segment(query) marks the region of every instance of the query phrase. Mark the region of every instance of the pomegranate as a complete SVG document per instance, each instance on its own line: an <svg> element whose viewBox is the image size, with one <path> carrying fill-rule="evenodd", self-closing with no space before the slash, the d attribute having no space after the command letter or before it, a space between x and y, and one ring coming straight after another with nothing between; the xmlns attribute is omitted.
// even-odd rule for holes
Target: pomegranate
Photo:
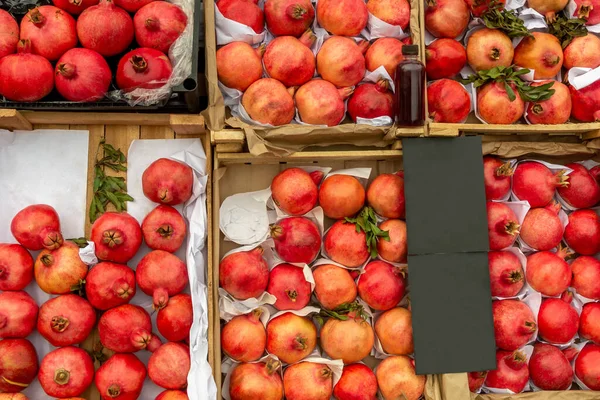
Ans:
<svg viewBox="0 0 600 400"><path fill-rule="evenodd" d="M265 50L265 46L260 46L255 49L245 42L232 42L217 50L216 54L217 72L219 81L227 87L239 90L243 92L253 83L262 77L263 72L262 57Z"/></svg>
<svg viewBox="0 0 600 400"><path fill-rule="evenodd" d="M310 174L302 169L293 167L295 168L289 168L281 172L274 177L271 184L271 189L273 202L282 210L287 214L296 215L302 215L310 211L316 206L318 193L317 182L314 181L312 177L315 173Z"/></svg>
<svg viewBox="0 0 600 400"><path fill-rule="evenodd" d="M276 126L280 126L290 123L294 117L295 113L294 101L292 96L294 89L292 88L288 90L281 82L271 78L262 78L251 84L242 97L242 105L252 119L261 123Z"/></svg>
<svg viewBox="0 0 600 400"><path fill-rule="evenodd" d="M564 239L573 250L579 254L584 255L592 255L600 252L600 219L596 213L592 210L577 210L569 214L568 221L564 234Z"/></svg>
<svg viewBox="0 0 600 400"><path fill-rule="evenodd" d="M346 365L357 362L368 356L374 344L374 333L373 329L367 320L361 307L354 304L350 306L351 311L347 315L345 320L341 320L333 317L327 320L320 331L321 347L331 359L342 359Z"/></svg>
<svg viewBox="0 0 600 400"><path fill-rule="evenodd" d="M513 193L521 200L528 201L532 208L545 207L551 202L554 196L556 188L569 185L567 177L564 170L554 173L547 167L540 163L532 161L526 161L518 164L513 176Z"/></svg>
<svg viewBox="0 0 600 400"><path fill-rule="evenodd" d="M387 80L381 79L376 84L370 83L365 83L358 86L354 91L352 96L348 102L348 112L353 121L356 123L358 118L369 119L377 118L386 116L394 119L393 98L393 94L388 90L389 84Z"/></svg>
<svg viewBox="0 0 600 400"><path fill-rule="evenodd" d="M117 86L125 92L130 92L138 88L145 89L155 89L163 87L168 81L171 76L173 68L169 59L165 54L157 50L149 48L139 48L131 51L121 58L117 67L116 80Z"/></svg>
<svg viewBox="0 0 600 400"><path fill-rule="evenodd" d="M32 53L39 55L51 61L57 60L68 50L74 48L77 44L76 22L72 16L57 7L51 6L41 6L30 10L21 21L20 28L20 38L30 40Z"/></svg>
<svg viewBox="0 0 600 400"><path fill-rule="evenodd" d="M30 250L41 250L43 249L54 250L60 247L63 243L63 238L61 233L59 217L55 209L49 205L41 204L26 207L17 213L13 218L11 222L11 232L17 241L26 248Z"/></svg>
<svg viewBox="0 0 600 400"><path fill-rule="evenodd" d="M278 36L290 36L299 37L311 27L315 17L315 11L310 0L271 0L264 3L264 11L267 27L272 34Z"/></svg>
<svg viewBox="0 0 600 400"><path fill-rule="evenodd" d="M324 264L318 266L313 272L313 276L315 283L315 295L320 304L326 309L333 310L345 304L351 303L356 299L357 293L357 287L349 271L343 268L330 264Z"/></svg>
<svg viewBox="0 0 600 400"><path fill-rule="evenodd" d="M258 297L266 290L269 277L269 268L265 260L262 256L264 250L260 246L250 251L242 251L231 254L222 259L219 266L219 283L221 287L238 300L244 300L249 298Z"/></svg>
<svg viewBox="0 0 600 400"><path fill-rule="evenodd" d="M154 383L166 389L182 389L187 387L187 378L190 368L191 363L189 351L189 347L185 344L173 342L169 342L159 347L151 356L148 362L148 376Z"/></svg>
<svg viewBox="0 0 600 400"><path fill-rule="evenodd" d="M491 283L491 290L492 296L505 297L512 297L518 295L524 284L524 271L518 257L513 253L506 251L492 251L488 253L489 270Z"/></svg>
<svg viewBox="0 0 600 400"><path fill-rule="evenodd" d="M144 6L156 0L115 0L115 4L120 7L131 13L134 13Z"/></svg>
<svg viewBox="0 0 600 400"><path fill-rule="evenodd" d="M344 88L338 89L330 82L320 79L316 79L310 81L299 88L295 95L295 99L299 114L303 122L308 124L334 126L339 124L344 118L346 113L344 100L352 94L353 88Z"/></svg>
<svg viewBox="0 0 600 400"><path fill-rule="evenodd" d="M528 6L536 11L541 14L545 16L548 22L552 22L556 20L556 13L561 12L566 6L569 0L554 0L550 1L544 0L528 0Z"/></svg>
<svg viewBox="0 0 600 400"><path fill-rule="evenodd" d="M353 39L341 36L333 36L326 40L323 44L316 57L318 74L324 79L332 83L338 87L345 87L354 86L364 79L366 68L366 62L363 54L366 50L369 44L366 40L357 44ZM359 0L362 4L362 0Z"/></svg>
<svg viewBox="0 0 600 400"><path fill-rule="evenodd" d="M6 11L0 9L0 58L16 52L19 39L19 26L14 17L13 17Z"/></svg>
<svg viewBox="0 0 600 400"><path fill-rule="evenodd" d="M221 346L224 353L228 356L237 361L244 362L250 362L258 360L263 354L265 350L267 337L265 329L260 319L262 313L262 309L254 309L251 313L234 317L223 326L221 333Z"/></svg>
<svg viewBox="0 0 600 400"><path fill-rule="evenodd" d="M160 158L147 167L142 176L142 183L144 194L147 198L154 202L172 206L178 205L184 203L190 199L192 195L193 183L193 169L186 164L175 160L164 158Z"/></svg>
<svg viewBox="0 0 600 400"><path fill-rule="evenodd" d="M99 0L52 0L54 6L66 11L70 14L74 15L78 15L82 13L86 9L99 3Z"/></svg>
<svg viewBox="0 0 600 400"><path fill-rule="evenodd" d="M320 400L329 400L333 392L333 374L331 370L327 365L309 362L302 362L289 366L284 373L283 382L286 399L293 400L303 400L307 399Z"/></svg>
<svg viewBox="0 0 600 400"><path fill-rule="evenodd" d="M156 350L161 344L159 338L151 333L152 327L150 317L144 309L136 305L125 304L109 310L102 315L99 321L98 327L101 344L110 350L121 353L131 353L136 352L142 349L147 349L152 352Z"/></svg>
<svg viewBox="0 0 600 400"><path fill-rule="evenodd" d="M520 230L520 238L531 247L538 250L549 250L558 246L562 240L563 232L563 227L558 215L561 206L555 201L543 208L533 208L529 210L525 217Z"/></svg>
<svg viewBox="0 0 600 400"><path fill-rule="evenodd" d="M259 6L252 1L240 0L219 0L216 4L219 10L225 18L236 21L253 29L256 34L263 32L264 28L264 16L263 12L259 7Z"/></svg>
<svg viewBox="0 0 600 400"><path fill-rule="evenodd" d="M576 163L570 163L565 166L573 170L568 176L568 186L561 186L556 189L563 200L573 207L578 208L590 208L597 204L600 200L600 186L593 176L591 174L583 165Z"/></svg>
<svg viewBox="0 0 600 400"><path fill-rule="evenodd" d="M60 348L50 352L42 359L38 375L39 380L43 390L49 396L63 398L77 396L81 395L91 384L94 376L94 367L92 359L85 350L72 346Z"/></svg>
<svg viewBox="0 0 600 400"><path fill-rule="evenodd" d="M165 390L158 396L157 396L155 400L189 400L189 398L185 392L177 390Z"/></svg>
<svg viewBox="0 0 600 400"><path fill-rule="evenodd" d="M88 267L81 259L79 255L79 247L72 242L65 242L62 246L55 250L44 250L40 252L34 266L34 271L35 279L39 287L48 294L65 294L70 292L85 279L88 271Z"/></svg>
<svg viewBox="0 0 600 400"><path fill-rule="evenodd" d="M581 351L575 361L574 370L575 370L575 374L590 390L600 390L600 345L588 343Z"/></svg>
<svg viewBox="0 0 600 400"><path fill-rule="evenodd" d="M363 231L357 232L355 225L344 221L336 221L325 235L324 244L325 251L328 257L337 262L343 265L351 268L361 266L369 259L370 255L366 241L366 235Z"/></svg>
<svg viewBox="0 0 600 400"><path fill-rule="evenodd" d="M112 79L112 73L105 59L98 53L92 50L79 48L68 50L58 61L55 70L55 83L58 91L66 100L81 102L92 102L102 99L109 89Z"/></svg>
<svg viewBox="0 0 600 400"><path fill-rule="evenodd" d="M139 397L146 377L146 367L134 354L115 354L108 359L97 371L95 377L95 384L99 392L103 399L111 399L115 398L128 399L135 399Z"/></svg>
<svg viewBox="0 0 600 400"><path fill-rule="evenodd" d="M370 14L391 25L400 26L404 31L408 28L410 21L410 3L406 0L367 0L367 8Z"/></svg>
<svg viewBox="0 0 600 400"><path fill-rule="evenodd" d="M379 228L383 231L387 231L389 236L389 241L381 239L377 241L377 251L380 257L387 261L399 263L406 263L407 259L407 242L406 223L400 220L390 219L380 223Z"/></svg>
<svg viewBox="0 0 600 400"><path fill-rule="evenodd" d="M127 49L132 42L134 37L134 27L132 19L128 13L120 7L116 6L114 0L100 0L100 4L88 8L82 12L77 21L77 34L82 46L88 49L93 50L105 57L114 56L123 52Z"/></svg>
<svg viewBox="0 0 600 400"><path fill-rule="evenodd" d="M44 338L52 345L56 347L63 347L82 343L90 334L96 322L96 313L88 301L74 294L66 294L50 299L40 307L37 322L37 329Z"/></svg>
<svg viewBox="0 0 600 400"><path fill-rule="evenodd" d="M141 227L145 243L153 250L161 250L173 253L179 249L183 243L186 233L186 224L182 215L174 208L170 206L161 204L151 211L143 220Z"/></svg>
<svg viewBox="0 0 600 400"><path fill-rule="evenodd" d="M176 256L170 253L160 250L153 250L141 259L136 268L136 281L140 289L146 294L153 297L153 305L154 309L159 310L163 308L167 305L170 296L174 296L182 291L187 287L189 280L185 263Z"/></svg>
<svg viewBox="0 0 600 400"><path fill-rule="evenodd" d="M564 56L563 65L567 70L576 67L597 68L600 64L600 38L593 34L587 34L586 36L573 38L570 44L563 50Z"/></svg>
<svg viewBox="0 0 600 400"><path fill-rule="evenodd" d="M572 102L572 112L571 116L582 122L594 122L600 119L600 81L597 81L586 87L577 91L573 86L569 86Z"/></svg>
<svg viewBox="0 0 600 400"><path fill-rule="evenodd" d="M453 123L460 123L466 120L471 110L471 99L467 91L459 82L449 79L442 79L432 83L427 88L427 96L429 116L434 122Z"/></svg>
<svg viewBox="0 0 600 400"><path fill-rule="evenodd" d="M188 339L193 320L193 309L191 296L187 294L179 294L172 297L169 301L166 307L159 310L157 317L157 327L160 334L168 340L173 342L184 341Z"/></svg>
<svg viewBox="0 0 600 400"><path fill-rule="evenodd" d="M496 354L496 362L497 368L488 372L485 382L487 387L498 389L508 389L515 393L519 393L523 391L529 380L529 372L526 355L519 351L508 351L498 350Z"/></svg>
<svg viewBox="0 0 600 400"><path fill-rule="evenodd" d="M588 339L592 341L597 344L600 344L600 324L599 320L600 316L600 303L588 303L583 306L583 309L581 313L581 317L579 331L579 335L583 338Z"/></svg>
<svg viewBox="0 0 600 400"><path fill-rule="evenodd" d="M370 184L367 191L367 203L373 208L376 213L385 218L394 218L405 219L404 178L396 174L380 174Z"/></svg>
<svg viewBox="0 0 600 400"><path fill-rule="evenodd" d="M500 250L511 246L519 233L520 226L515 214L506 204L496 202L488 201L487 204L488 230L490 250Z"/></svg>
<svg viewBox="0 0 600 400"><path fill-rule="evenodd" d="M316 38L312 31L308 30L298 39L292 36L284 36L273 39L267 46L264 54L263 61L264 66L267 73L270 77L278 80L286 86L300 86L311 80L315 71L315 57L310 49Z"/></svg>
<svg viewBox="0 0 600 400"><path fill-rule="evenodd" d="M366 27L368 20L368 12L366 4L363 0L324 0L317 3L317 19L320 25L329 32L334 35L347 36L359 36L360 32Z"/></svg>
<svg viewBox="0 0 600 400"><path fill-rule="evenodd" d="M480 17L487 11L488 11L493 0L465 0L469 9L475 17ZM497 5L504 6L507 0L497 0Z"/></svg>
<svg viewBox="0 0 600 400"><path fill-rule="evenodd" d="M128 303L134 296L136 292L135 275L133 271L128 266L109 262L100 262L91 269L86 277L86 283L85 287L86 293L86 297L92 306L99 310L107 310L114 307Z"/></svg>
<svg viewBox="0 0 600 400"><path fill-rule="evenodd" d="M580 256L572 262L571 267L572 273L573 273L571 285L577 292L579 294L585 297L596 300L600 300L600 261L593 257L587 256Z"/></svg>
<svg viewBox="0 0 600 400"><path fill-rule="evenodd" d="M417 400L423 395L426 378L424 375L416 375L412 359L406 356L391 356L383 360L379 365L376 372L376 376L380 391L385 400L390 400L404 397L407 400Z"/></svg>
<svg viewBox="0 0 600 400"><path fill-rule="evenodd" d="M597 12L600 8L600 2L597 0L574 0L577 7L575 14L578 18L582 18L586 19L586 25L595 25L600 23L600 14Z"/></svg>
<svg viewBox="0 0 600 400"><path fill-rule="evenodd" d="M29 400L29 398L23 394L21 393L0 393L0 400ZM81 398L71 398L71 400L81 400Z"/></svg>
<svg viewBox="0 0 600 400"><path fill-rule="evenodd" d="M269 283L266 291L275 296L277 300L273 306L279 310L299 310L307 306L310 300L311 292L311 285L305 278L302 268L288 264L280 264L271 270L269 276Z"/></svg>
<svg viewBox="0 0 600 400"><path fill-rule="evenodd" d="M462 68L466 65L467 56L465 48L457 41L453 39L443 38L435 41L428 46L426 52L426 70L428 78L432 80L446 78L450 78L458 74Z"/></svg>
<svg viewBox="0 0 600 400"><path fill-rule="evenodd" d="M33 298L27 293L23 291L8 291L4 292L0 292L0 338L25 338L33 331L37 319L38 307Z"/></svg>
<svg viewBox="0 0 600 400"><path fill-rule="evenodd" d="M555 92L550 99L538 102L530 102L527 106L527 117L530 123L535 124L563 124L567 122L571 114L572 103L569 91L567 86L559 82L553 81L542 81L540 82L534 82L529 86L540 86L548 83L553 82L552 88Z"/></svg>
<svg viewBox="0 0 600 400"><path fill-rule="evenodd" d="M511 39L501 31L494 29L484 28L476 31L468 38L466 49L468 63L475 71L488 70L497 67L509 67L512 63L514 52Z"/></svg>
<svg viewBox="0 0 600 400"><path fill-rule="evenodd" d="M569 292L565 292L560 298L546 298L542 303L538 315L538 324L539 334L542 339L551 343L562 344L571 341L575 336L579 327L579 315L571 303L573 299L573 294Z"/></svg>
<svg viewBox="0 0 600 400"><path fill-rule="evenodd" d="M510 162L504 162L494 157L488 156L483 157L484 173L484 182L487 200L501 200L505 198L509 195L511 187L511 180L510 178L514 172Z"/></svg>
<svg viewBox="0 0 600 400"><path fill-rule="evenodd" d="M540 343L536 343L534 350L529 362L529 367L530 377L533 383L539 388L543 390L566 390L570 388L573 378L573 370L567 358L559 349L551 345Z"/></svg>
<svg viewBox="0 0 600 400"><path fill-rule="evenodd" d="M467 376L468 378L468 383L470 392L477 393L480 391L484 383L488 373L488 371L479 371L477 372L469 372Z"/></svg>
<svg viewBox="0 0 600 400"><path fill-rule="evenodd" d="M136 41L140 47L152 48L168 54L170 47L185 30L187 23L187 17L183 10L177 5L164 1L156 1L148 4L141 8L135 15L133 21Z"/></svg>
<svg viewBox="0 0 600 400"><path fill-rule="evenodd" d="M382 261L373 261L366 265L358 281L358 294L372 309L385 311L391 309L397 305L405 295L406 283L405 273L401 268Z"/></svg>
<svg viewBox="0 0 600 400"><path fill-rule="evenodd" d="M284 390L282 379L278 371L282 363L272 359L265 363L261 362L257 363L243 363L237 366L231 374L230 379L229 394L231 400L249 400L253 399L272 400L280 400L283 398Z"/></svg>
<svg viewBox="0 0 600 400"><path fill-rule="evenodd" d="M333 391L333 395L336 400L343 400L347 399L354 400L372 400L376 398L378 388L376 376L370 368L365 365L360 363L345 365L341 377L335 386Z"/></svg>
<svg viewBox="0 0 600 400"><path fill-rule="evenodd" d="M94 242L96 255L100 260L111 261L119 263L127 263L137 253L142 241L142 233L140 225L135 218L125 212L118 213L114 212L106 212L97 219L92 225L90 239Z"/></svg>
<svg viewBox="0 0 600 400"><path fill-rule="evenodd" d="M338 175L332 175L326 178L319 189L319 203L323 209L325 215L333 219L341 219L354 216L363 208L366 196L364 188L356 177L348 175L336 174Z"/></svg>
<svg viewBox="0 0 600 400"><path fill-rule="evenodd" d="M0 381L0 393L8 392L9 393L16 393L23 390L36 378L38 370L38 359L36 350L29 340L23 339L5 339L0 342Z"/></svg>
<svg viewBox="0 0 600 400"><path fill-rule="evenodd" d="M564 259L570 254L566 248L560 248L556 253L547 251L543 251L531 254L527 258L527 263L526 280L532 288L546 296L556 296L564 292L571 282L571 271L569 266Z"/></svg>
<svg viewBox="0 0 600 400"><path fill-rule="evenodd" d="M267 344L266 348L269 353L277 356L280 360L289 364L295 363L308 356L315 349L317 340L317 331L313 322L308 317L301 317L288 312L270 320L266 328L267 338Z"/></svg>
<svg viewBox="0 0 600 400"><path fill-rule="evenodd" d="M518 66L532 70L535 70L534 79L550 79L556 76L562 67L563 61L563 55L562 48L559 41L555 36L548 33L538 32L532 32L532 36L524 37L514 51L514 61Z"/></svg>
<svg viewBox="0 0 600 400"><path fill-rule="evenodd" d="M537 326L532 312L526 304L518 300L498 300L492 302L495 337L497 347L503 350L514 351L529 342L532 338Z"/></svg>
<svg viewBox="0 0 600 400"><path fill-rule="evenodd" d="M401 307L396 307L381 314L375 323L375 331L381 343L383 349L386 353L396 355L408 355L413 353L414 349L413 339L412 318L411 311Z"/></svg>
<svg viewBox="0 0 600 400"><path fill-rule="evenodd" d="M506 91L505 84L501 82L493 82L484 85L477 93L478 110L481 117L484 121L490 124L512 124L516 122L523 116L525 109L525 103L518 94L515 99L511 101ZM516 87L511 83L511 87L516 94Z"/></svg>
<svg viewBox="0 0 600 400"><path fill-rule="evenodd" d="M594 177L596 181L600 183L600 165L597 165L589 170L590 174Z"/></svg>
<svg viewBox="0 0 600 400"><path fill-rule="evenodd" d="M403 43L397 39L393 38L379 38L369 47L365 55L366 67L368 71L375 71L379 66L384 66L386 70L391 77L394 77L397 65L404 59L402 52Z"/></svg>
<svg viewBox="0 0 600 400"><path fill-rule="evenodd" d="M23 246L15 244L0 244L0 290L5 291L16 291L23 290L33 279L33 267L34 263L33 259L27 250Z"/></svg>
<svg viewBox="0 0 600 400"><path fill-rule="evenodd" d="M464 0L428 0L425 12L425 26L428 31L436 37L445 38L457 38L467 27L470 17L469 11Z"/></svg>

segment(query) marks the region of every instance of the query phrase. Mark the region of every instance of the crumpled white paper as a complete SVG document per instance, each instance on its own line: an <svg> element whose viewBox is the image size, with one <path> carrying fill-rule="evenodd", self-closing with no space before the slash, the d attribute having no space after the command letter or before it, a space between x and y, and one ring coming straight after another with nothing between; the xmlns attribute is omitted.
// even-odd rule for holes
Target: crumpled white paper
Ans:
<svg viewBox="0 0 600 400"><path fill-rule="evenodd" d="M269 234L269 224L270 220L267 208L267 202L271 194L270 188L259 191L235 194L226 198L223 202L220 208L220 228L227 239L242 245L248 245L265 241Z"/></svg>
<svg viewBox="0 0 600 400"><path fill-rule="evenodd" d="M594 69L581 67L572 67L568 72L568 80L571 86L578 90L582 89L590 85L600 79L600 66Z"/></svg>
<svg viewBox="0 0 600 400"><path fill-rule="evenodd" d="M400 26L392 25L380 19L374 15L369 12L368 15L368 24L367 22L368 35L367 39L371 40L383 37L390 37L394 38L401 39L408 37L408 32L404 32Z"/></svg>

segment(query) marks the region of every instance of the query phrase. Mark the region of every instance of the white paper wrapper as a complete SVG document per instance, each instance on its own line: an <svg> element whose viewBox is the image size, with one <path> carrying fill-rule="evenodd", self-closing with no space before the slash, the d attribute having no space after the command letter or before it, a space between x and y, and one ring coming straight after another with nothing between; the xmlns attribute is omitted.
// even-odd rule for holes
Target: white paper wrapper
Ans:
<svg viewBox="0 0 600 400"><path fill-rule="evenodd" d="M363 80L367 82L377 83L379 80L384 79L388 81L390 89L395 94L395 86L394 81L387 71L384 66L380 66L373 71L366 70Z"/></svg>
<svg viewBox="0 0 600 400"><path fill-rule="evenodd" d="M225 106L233 107L241 103L243 94L244 93L236 89L230 88L226 86L219 81L218 85L223 95L224 101Z"/></svg>
<svg viewBox="0 0 600 400"><path fill-rule="evenodd" d="M260 191L236 194L228 197L223 201L220 210L220 228L226 239L242 245L249 245L263 242L269 236L269 217L266 206L271 194L270 189L260 190Z"/></svg>
<svg viewBox="0 0 600 400"><path fill-rule="evenodd" d="M508 389L501 389L489 387L484 384L481 390L486 393L507 394L517 394L512 391ZM534 349L532 345L526 345L517 350L525 354L527 359L528 364ZM531 390L529 381L525 386L522 392L526 392Z"/></svg>
<svg viewBox="0 0 600 400"><path fill-rule="evenodd" d="M400 26L392 25L378 18L369 12L368 17L368 21L367 26L369 34L368 40L384 37L390 37L394 38L401 39L408 37L408 31L404 32Z"/></svg>
<svg viewBox="0 0 600 400"><path fill-rule="evenodd" d="M92 241L87 241L88 245L84 248L80 248L79 253L79 255L81 259L85 264L89 266L95 265L99 262L95 254L95 245Z"/></svg>
<svg viewBox="0 0 600 400"><path fill-rule="evenodd" d="M581 67L572 67L568 72L568 78L569 84L577 90L583 89L584 88L599 80L600 78L600 66L594 69Z"/></svg>
<svg viewBox="0 0 600 400"><path fill-rule="evenodd" d="M525 7L519 13L519 18L524 21L524 24L527 29L531 31L534 30L541 30L548 29L548 27L545 16L541 14L534 9Z"/></svg>
<svg viewBox="0 0 600 400"><path fill-rule="evenodd" d="M262 311L259 319L265 328L271 316L273 308L268 306L261 306L256 308ZM236 316L248 314L256 310L255 309L251 310L246 310L243 312L238 314L228 313L227 310L220 309L220 318L227 322L231 321Z"/></svg>
<svg viewBox="0 0 600 400"><path fill-rule="evenodd" d="M539 313L539 309L541 305L542 297L539 293L531 291L525 298L522 302L526 304L531 310L534 316L536 324L538 324L537 316ZM538 336L538 330L536 325L536 329L534 334L530 340L527 344L533 343L537 340Z"/></svg>
<svg viewBox="0 0 600 400"><path fill-rule="evenodd" d="M525 283L521 289L516 296L510 297L505 297L493 296L493 300L497 300L514 299L523 300L530 290L530 288L526 280L525 275L526 277L526 272L527 258L519 248L515 246L502 250L514 254L518 258L523 269L523 279Z"/></svg>
<svg viewBox="0 0 600 400"><path fill-rule="evenodd" d="M241 41L252 45L260 43L264 40L266 34L266 30L258 34L250 27L236 21L225 18L216 5L215 6L215 19L216 31L217 45L224 45L236 41Z"/></svg>
<svg viewBox="0 0 600 400"><path fill-rule="evenodd" d="M224 400L231 400L229 389L230 385L231 375L232 371L240 364L229 358L228 358L223 361L221 369L222 369L222 373L226 374L222 387L222 396ZM262 362L266 362L270 360L274 360L279 361L278 357L270 354L263 357L254 363ZM282 377L283 377L282 369L280 367L279 372Z"/></svg>

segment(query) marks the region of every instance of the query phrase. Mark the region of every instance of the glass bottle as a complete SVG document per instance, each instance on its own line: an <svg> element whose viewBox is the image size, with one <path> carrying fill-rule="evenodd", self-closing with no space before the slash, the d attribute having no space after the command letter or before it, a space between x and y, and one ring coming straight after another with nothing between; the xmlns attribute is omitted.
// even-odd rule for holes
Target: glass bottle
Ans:
<svg viewBox="0 0 600 400"><path fill-rule="evenodd" d="M395 100L394 105L397 124L400 126L423 126L425 121L424 99L425 81L425 67L418 59L418 45L403 45L402 52L404 59L397 67L395 75Z"/></svg>

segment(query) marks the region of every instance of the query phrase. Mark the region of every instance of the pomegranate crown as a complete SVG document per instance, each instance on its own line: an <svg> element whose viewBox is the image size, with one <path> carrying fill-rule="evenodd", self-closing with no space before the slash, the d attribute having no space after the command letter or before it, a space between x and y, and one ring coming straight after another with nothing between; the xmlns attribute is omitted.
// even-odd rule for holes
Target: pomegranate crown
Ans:
<svg viewBox="0 0 600 400"><path fill-rule="evenodd" d="M323 318L332 318L344 321L351 319L362 321L366 321L369 316L365 311L363 305L357 301L350 303L345 303L339 306L333 310L322 309L319 314L316 318L322 326Z"/></svg>
<svg viewBox="0 0 600 400"><path fill-rule="evenodd" d="M345 218L344 223L351 223L355 224L356 232L360 233L362 230L366 235L366 241L368 249L372 258L376 258L378 256L377 245L377 240L383 240L390 241L389 232L381 230L377 225L377 217L373 209L367 206L363 208L355 218Z"/></svg>
<svg viewBox="0 0 600 400"><path fill-rule="evenodd" d="M495 0L492 0L489 5L488 9L482 14L481 18L487 28L494 29L498 29L502 31L511 38L531 36L531 34L524 24L524 21L520 19L515 11L505 9L503 3Z"/></svg>

